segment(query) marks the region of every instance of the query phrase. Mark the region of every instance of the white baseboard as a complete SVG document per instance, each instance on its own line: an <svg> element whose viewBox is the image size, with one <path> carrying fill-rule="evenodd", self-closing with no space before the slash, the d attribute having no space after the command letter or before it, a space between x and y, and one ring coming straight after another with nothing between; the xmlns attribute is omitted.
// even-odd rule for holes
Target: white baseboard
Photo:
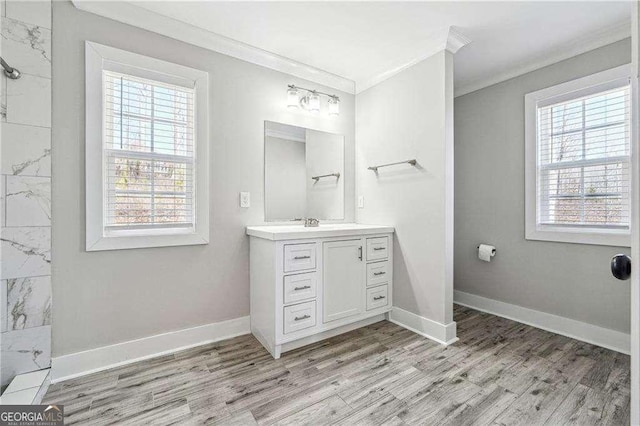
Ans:
<svg viewBox="0 0 640 426"><path fill-rule="evenodd" d="M51 377L51 382L55 383L112 368L194 347L250 333L250 316L234 319L161 334L124 342L112 345L52 358Z"/></svg>
<svg viewBox="0 0 640 426"><path fill-rule="evenodd" d="M454 291L454 303L509 319L538 328L626 354L630 354L630 335L622 332L605 328L579 321L495 300L460 291Z"/></svg>
<svg viewBox="0 0 640 426"><path fill-rule="evenodd" d="M448 324L442 324L397 307L393 307L390 313L390 321L402 327L442 344L448 345L457 341L456 332L456 323L452 322Z"/></svg>

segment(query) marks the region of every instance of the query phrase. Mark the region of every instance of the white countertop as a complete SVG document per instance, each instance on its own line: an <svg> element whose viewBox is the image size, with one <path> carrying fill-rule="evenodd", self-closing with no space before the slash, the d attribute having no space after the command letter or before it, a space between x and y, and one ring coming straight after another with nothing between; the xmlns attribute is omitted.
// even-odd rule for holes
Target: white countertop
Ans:
<svg viewBox="0 0 640 426"><path fill-rule="evenodd" d="M390 233L394 233L394 227L381 225L369 225L350 223L343 223L339 224L321 224L317 227L305 227L302 225L283 225L261 226L247 226L246 231L247 235L275 241L280 240L287 240L311 238L318 238L333 237Z"/></svg>

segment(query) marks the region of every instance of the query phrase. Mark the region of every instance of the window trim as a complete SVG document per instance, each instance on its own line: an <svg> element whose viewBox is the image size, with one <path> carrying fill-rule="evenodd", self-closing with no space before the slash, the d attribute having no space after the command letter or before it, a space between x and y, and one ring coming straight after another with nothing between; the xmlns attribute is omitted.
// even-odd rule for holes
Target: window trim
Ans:
<svg viewBox="0 0 640 426"><path fill-rule="evenodd" d="M209 163L208 96L208 73L203 71L110 47L86 40L85 45L85 137L86 251L92 251L209 244ZM183 231L176 228L170 228L147 230L126 230L110 231L106 229L104 221L105 196L104 189L103 132L103 86L102 73L104 69L116 71L187 87L195 87L195 104L196 108L194 136L196 173L194 182L195 194L194 204L195 212L195 227Z"/></svg>
<svg viewBox="0 0 640 426"><path fill-rule="evenodd" d="M537 180L538 176L537 159L537 108L550 104L584 96L589 94L598 92L626 84L630 84L632 70L630 64L614 68L530 93L525 95L525 239L532 240L625 247L631 247L631 229L598 228L594 227L546 225L537 223Z"/></svg>

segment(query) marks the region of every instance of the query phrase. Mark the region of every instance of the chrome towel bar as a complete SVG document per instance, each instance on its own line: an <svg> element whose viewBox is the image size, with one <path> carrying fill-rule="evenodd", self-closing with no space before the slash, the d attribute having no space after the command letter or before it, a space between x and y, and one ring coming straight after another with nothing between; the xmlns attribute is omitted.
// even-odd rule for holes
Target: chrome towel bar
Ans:
<svg viewBox="0 0 640 426"><path fill-rule="evenodd" d="M368 169L373 171L376 172L378 171L378 168L396 165L403 164L409 164L413 166L417 166L417 160L415 159L412 159L408 160L397 162L368 167Z"/></svg>
<svg viewBox="0 0 640 426"><path fill-rule="evenodd" d="M339 179L340 177L340 173L331 173L333 174L329 174L317 176L314 176L311 178L317 182L319 181L319 179L326 177L335 177Z"/></svg>

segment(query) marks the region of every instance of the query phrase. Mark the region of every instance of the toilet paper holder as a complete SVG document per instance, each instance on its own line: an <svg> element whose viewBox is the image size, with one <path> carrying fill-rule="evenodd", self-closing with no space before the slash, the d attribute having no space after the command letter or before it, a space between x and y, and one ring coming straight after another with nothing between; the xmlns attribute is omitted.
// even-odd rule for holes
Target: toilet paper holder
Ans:
<svg viewBox="0 0 640 426"><path fill-rule="evenodd" d="M495 247L495 246L490 245L483 243L482 243L477 246L478 257L481 261L490 262L492 258L496 255L497 251Z"/></svg>
<svg viewBox="0 0 640 426"><path fill-rule="evenodd" d="M476 247L477 251L480 247L480 245L477 245ZM496 254L497 252L497 247L495 250Z"/></svg>

